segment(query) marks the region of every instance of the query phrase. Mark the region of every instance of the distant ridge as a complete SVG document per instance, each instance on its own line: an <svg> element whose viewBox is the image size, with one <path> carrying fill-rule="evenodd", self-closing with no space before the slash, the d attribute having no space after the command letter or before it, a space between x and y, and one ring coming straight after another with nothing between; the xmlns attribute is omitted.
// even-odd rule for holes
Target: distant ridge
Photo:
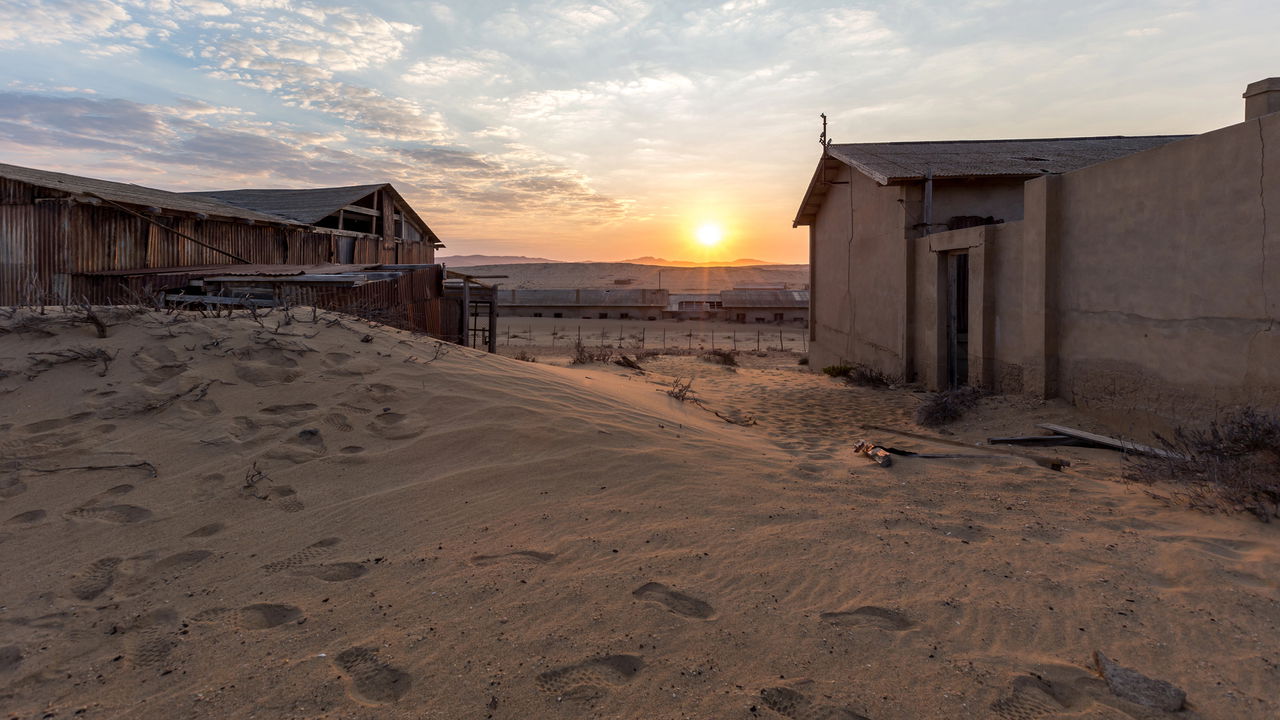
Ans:
<svg viewBox="0 0 1280 720"><path fill-rule="evenodd" d="M437 257L437 261L452 267L464 267L486 265L531 264L538 263L557 263L563 261L522 256L460 255L444 257Z"/></svg>
<svg viewBox="0 0 1280 720"><path fill-rule="evenodd" d="M787 263L770 262L756 259L744 258L728 261L699 262L679 260L670 260L649 256L639 258L617 261L623 263L674 267L731 267L783 265Z"/></svg>

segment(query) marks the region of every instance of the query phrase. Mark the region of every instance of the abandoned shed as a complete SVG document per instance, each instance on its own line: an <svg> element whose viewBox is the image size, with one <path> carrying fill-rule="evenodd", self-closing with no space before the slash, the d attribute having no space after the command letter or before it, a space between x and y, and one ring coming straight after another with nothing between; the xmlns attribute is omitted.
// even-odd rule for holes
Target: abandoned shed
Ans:
<svg viewBox="0 0 1280 720"><path fill-rule="evenodd" d="M809 227L812 300L811 366L859 363L939 388L963 384L1040 397L1062 396L1083 407L1153 420L1212 417L1216 409L1241 402L1280 404L1280 254L1280 230L1265 217L1280 214L1280 159L1263 153L1264 144L1280 144L1280 101L1280 81L1273 79L1249 86L1245 122L1201 135L826 145L793 223Z"/></svg>
<svg viewBox="0 0 1280 720"><path fill-rule="evenodd" d="M803 326L808 322L810 294L808 290L762 289L736 289L720 291L720 296L725 318L731 322L761 324L797 324Z"/></svg>
<svg viewBox="0 0 1280 720"><path fill-rule="evenodd" d="M587 319L612 319L655 320L660 318L668 303L669 294L667 290L649 289L508 289L496 291L499 311L502 315L522 317L545 317Z"/></svg>
<svg viewBox="0 0 1280 720"><path fill-rule="evenodd" d="M460 333L461 312L443 307L443 268L434 264L434 250L442 245L434 233L390 184L295 190L251 190L198 193L181 193L0 163L0 305L122 301L143 294L182 295L189 304L195 295L234 301L280 299L338 308L353 303L383 316L391 323L443 337Z"/></svg>

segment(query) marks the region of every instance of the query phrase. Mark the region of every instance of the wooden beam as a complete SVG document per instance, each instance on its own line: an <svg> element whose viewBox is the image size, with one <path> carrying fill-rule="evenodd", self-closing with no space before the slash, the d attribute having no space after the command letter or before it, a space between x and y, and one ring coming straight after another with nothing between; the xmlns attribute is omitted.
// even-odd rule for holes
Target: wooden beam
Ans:
<svg viewBox="0 0 1280 720"><path fill-rule="evenodd" d="M372 216L378 216L381 212L378 210L355 205L347 205L340 209L343 211L350 212Z"/></svg>
<svg viewBox="0 0 1280 720"><path fill-rule="evenodd" d="M1140 454L1170 459L1185 459L1179 454L1130 441L1126 441L1055 424L1044 423L1037 426L1053 433L1079 439L1088 443L1129 453Z"/></svg>

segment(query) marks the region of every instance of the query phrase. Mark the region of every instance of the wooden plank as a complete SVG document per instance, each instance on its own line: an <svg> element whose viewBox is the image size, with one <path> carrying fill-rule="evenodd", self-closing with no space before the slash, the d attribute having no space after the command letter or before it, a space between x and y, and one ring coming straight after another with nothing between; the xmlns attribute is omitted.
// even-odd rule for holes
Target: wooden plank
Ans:
<svg viewBox="0 0 1280 720"><path fill-rule="evenodd" d="M1078 444L1082 441L1077 438L1059 434L1047 434L1049 435L1003 437L994 437L986 439L988 444L1038 445L1065 445Z"/></svg>
<svg viewBox="0 0 1280 720"><path fill-rule="evenodd" d="M1068 427L1046 423L1037 426L1053 433L1075 438L1091 444L1122 451L1123 452L1146 455L1170 459L1184 459L1181 455L1135 442L1122 440Z"/></svg>

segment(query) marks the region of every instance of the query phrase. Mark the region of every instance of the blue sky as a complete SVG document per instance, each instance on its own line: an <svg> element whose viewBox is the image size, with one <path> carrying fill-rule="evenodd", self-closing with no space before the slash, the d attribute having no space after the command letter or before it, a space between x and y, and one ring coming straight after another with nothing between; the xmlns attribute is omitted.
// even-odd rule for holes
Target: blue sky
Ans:
<svg viewBox="0 0 1280 720"><path fill-rule="evenodd" d="M0 161L176 189L341 185L393 180L455 253L495 253L606 260L640 256L805 261L806 235L789 224L818 155L819 112L827 112L836 142L1202 132L1241 120L1245 84L1280 73L1275 37L1280 5L1275 2L926 0L874 3L743 0L715 3L609 0L602 2L313 2L297 0L0 0ZM696 249L690 238L706 222L725 228L725 243L714 250Z"/></svg>

